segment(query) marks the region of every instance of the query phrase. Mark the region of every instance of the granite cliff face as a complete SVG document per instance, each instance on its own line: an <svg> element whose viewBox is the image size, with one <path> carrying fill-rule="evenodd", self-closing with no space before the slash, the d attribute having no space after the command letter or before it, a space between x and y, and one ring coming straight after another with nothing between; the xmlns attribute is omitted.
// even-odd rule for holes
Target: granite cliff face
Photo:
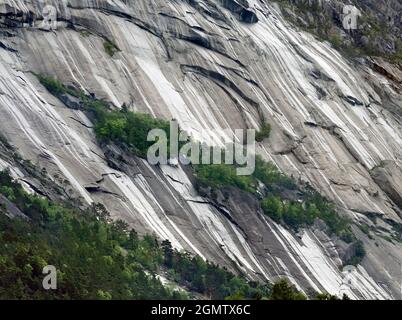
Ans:
<svg viewBox="0 0 402 320"><path fill-rule="evenodd" d="M297 25L319 36L324 39L329 40L337 47L341 48L348 55L357 55L366 54L382 56L400 64L402 63L402 58L401 54L402 48L401 34L402 16L402 3L398 0L353 0L349 1L339 0L277 0L283 10L285 17Z"/></svg>
<svg viewBox="0 0 402 320"><path fill-rule="evenodd" d="M347 60L328 44L298 30L284 19L278 6L271 1L237 0L76 0L54 1L24 0L0 0L0 132L18 151L21 156L42 168L66 191L66 196L80 196L83 203L101 202L118 218L124 219L139 232L153 232L163 239L169 239L176 248L187 250L258 280L273 280L285 276L305 292L311 289L337 294L344 292L354 298L400 298L402 247L400 242L389 240L401 231L402 166L401 71L383 60L374 58ZM262 215L257 202L234 190L223 190L222 201L214 202L204 195L198 194L185 168L172 166L151 166L144 160L133 157L115 146L101 147L97 145L91 124L82 111L73 109L50 94L38 81L32 72L45 74L106 100L119 109L123 106L161 118L178 120L182 128L192 133L195 139L210 142L214 139L205 135L206 130L258 128L266 121L273 127L271 137L258 144L258 153L275 164L284 172L310 184L337 204L339 213L352 219L356 236L364 243L368 255L352 273L354 290L343 285L342 260L350 248L338 239L327 236L320 225L295 234ZM5 149L0 148L0 168L12 167L14 175L41 190L40 186ZM117 52L110 56L104 46L106 42L114 44ZM370 234L365 233L362 226L371 228ZM48 11L56 8L55 15Z"/></svg>

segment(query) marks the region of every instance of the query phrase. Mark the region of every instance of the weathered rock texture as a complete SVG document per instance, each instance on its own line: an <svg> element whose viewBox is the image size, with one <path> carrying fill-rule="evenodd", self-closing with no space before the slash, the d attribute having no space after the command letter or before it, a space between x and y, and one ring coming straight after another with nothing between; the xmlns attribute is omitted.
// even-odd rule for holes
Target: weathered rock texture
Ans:
<svg viewBox="0 0 402 320"><path fill-rule="evenodd" d="M275 279L285 275L302 290L327 291L334 294L346 292L353 298L400 298L402 245L388 240L401 220L398 204L401 194L399 177L402 160L402 123L398 114L383 107L391 102L396 108L401 106L400 79L393 79L364 63L353 65L327 44L320 42L310 35L292 29L269 1L167 0L95 0L77 1L0 0L0 131L18 150L21 156L46 169L51 176L64 177L70 194L79 194L84 202L102 202L116 217L123 218L140 232L153 232L164 239L168 239L179 249L183 248L234 270L241 270L254 279ZM205 136L208 129L258 128L263 120L272 125L272 136L258 145L258 152L288 174L309 182L323 194L335 201L341 212L360 224L369 224L372 229L370 238L356 227L356 234L365 244L368 254L353 275L355 290L343 286L339 245L317 227L296 235L263 216L256 205L243 194L232 194L223 208L198 195L184 169L169 166L153 167L143 160L131 157L113 146L103 150L97 145L91 124L79 108L71 109L47 92L36 79L31 71L54 76L62 82L85 90L111 102L117 109L124 104L131 109L167 119L174 118L198 140L212 141ZM57 20L51 21L51 28L42 21L44 3L57 7ZM111 57L105 52L103 44L107 39L121 49ZM0 167L18 165L1 153ZM382 172L370 171L385 161L393 162ZM77 104L66 96L66 104Z"/></svg>
<svg viewBox="0 0 402 320"><path fill-rule="evenodd" d="M310 31L344 48L346 52L350 53L354 48L358 48L360 52L373 55L381 55L390 58L394 61L402 62L401 49L402 51L402 4L400 0L305 0L277 0L287 18L297 25ZM353 27L344 30L344 23L351 23L351 12L356 18Z"/></svg>

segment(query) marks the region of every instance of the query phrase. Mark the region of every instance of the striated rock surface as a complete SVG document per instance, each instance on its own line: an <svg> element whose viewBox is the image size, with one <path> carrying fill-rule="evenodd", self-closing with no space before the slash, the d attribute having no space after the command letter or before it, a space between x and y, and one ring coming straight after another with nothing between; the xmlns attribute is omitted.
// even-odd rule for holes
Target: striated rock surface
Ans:
<svg viewBox="0 0 402 320"><path fill-rule="evenodd" d="M353 298L399 298L402 256L402 244L388 239L401 223L402 120L398 112L402 107L400 73L379 60L354 62L348 61L329 45L289 25L270 1L170 0L76 0L54 1L24 0L0 0L0 131L24 158L43 168L53 177L62 177L66 193L79 195L84 203L101 202L117 217L124 219L140 232L153 232L163 239L168 239L178 248L187 250L258 280L272 280L285 276L305 292L311 289L338 294L345 292ZM340 212L356 222L355 232L366 248L367 256L354 272L354 289L345 288L340 268L342 256L349 249L324 234L319 226L294 234L263 216L255 202L246 195L232 190L224 203L215 203L197 193L185 168L168 166L154 167L114 146L99 148L91 124L72 97L65 96L65 105L42 87L32 72L50 75L64 83L87 91L119 108L123 105L134 111L146 112L165 119L175 119L198 140L211 142L215 139L206 135L207 129L217 130L259 127L263 120L272 126L271 137L258 144L258 153L288 174L309 183L337 204ZM0 148L0 167L19 168L19 164ZM104 49L105 40L112 43L120 50L111 57ZM372 231L367 236L356 225L370 225ZM44 8L55 8L55 20ZM381 169L381 164L392 163Z"/></svg>
<svg viewBox="0 0 402 320"><path fill-rule="evenodd" d="M353 53L354 49L358 49L357 54L362 53L387 57L399 64L402 63L401 55L402 47L401 37L402 35L402 15L401 17L402 3L398 0L352 0L348 1L342 0L276 0L282 9L285 16L300 27L305 28L324 39L331 41L335 45L349 54Z"/></svg>
<svg viewBox="0 0 402 320"><path fill-rule="evenodd" d="M371 171L371 175L376 183L384 190L392 201L400 208L402 208L402 170L395 162L387 160L389 161L383 161L380 166L376 167Z"/></svg>

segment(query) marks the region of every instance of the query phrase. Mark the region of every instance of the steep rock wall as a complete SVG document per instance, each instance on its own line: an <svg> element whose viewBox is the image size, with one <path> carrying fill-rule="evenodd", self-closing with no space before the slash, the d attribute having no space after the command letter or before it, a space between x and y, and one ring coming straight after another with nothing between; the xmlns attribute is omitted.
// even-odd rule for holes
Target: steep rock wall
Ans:
<svg viewBox="0 0 402 320"><path fill-rule="evenodd" d="M288 276L301 290L326 290L337 295L342 289L355 298L398 298L402 245L383 239L392 234L393 225L401 223L400 209L389 195L389 191L370 176L370 170L389 160L386 173L392 177L401 167L402 125L399 117L383 107L389 101L401 107L400 85L396 82L373 70L366 63L353 64L343 58L330 46L294 29L284 21L276 7L268 2L247 1L258 17L258 23L245 23L218 1L118 1L44 1L0 0L0 15L0 130L24 157L47 169L50 175L64 176L68 183L66 188L82 197L83 202L101 201L117 217L125 219L140 232L154 232L163 239L168 239L179 249L183 248L226 266L232 270L241 270L252 278L273 280L280 276ZM168 119L174 118L197 139L213 143L215 138L206 136L207 129L221 131L225 129L256 128L265 120L273 126L272 136L258 145L258 152L288 174L309 182L323 194L335 201L341 212L359 223L371 223L376 230L371 239L356 227L356 233L364 242L369 254L355 273L355 291L342 288L339 256L333 241L317 229L307 230L295 235L266 218L254 206L230 204L225 214L198 194L182 168L152 167L140 159L132 158L112 169L106 157L124 151L111 149L104 153L97 144L89 121L81 111L69 109L45 90L30 71L51 75L65 83L78 87L109 101L118 108L124 104L133 110ZM42 11L45 2L58 7L58 17L51 31L42 26ZM112 41L120 50L111 57L104 51L103 42ZM399 195L402 190L393 188ZM375 224L369 217L375 216Z"/></svg>

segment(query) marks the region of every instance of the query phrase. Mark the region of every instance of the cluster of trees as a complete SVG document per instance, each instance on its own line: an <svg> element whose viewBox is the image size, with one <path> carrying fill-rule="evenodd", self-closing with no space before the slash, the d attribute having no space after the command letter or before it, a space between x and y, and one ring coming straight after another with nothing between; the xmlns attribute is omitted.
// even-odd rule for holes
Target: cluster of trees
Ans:
<svg viewBox="0 0 402 320"><path fill-rule="evenodd" d="M162 242L162 247L164 255L164 266L168 268L170 277L179 283L183 283L189 290L201 293L212 299L260 299L264 297L268 297L270 293L270 285L266 284L263 285L256 282L250 282L241 277L236 276L226 270L214 264L206 262L198 256L193 256L188 253L178 251L173 249L169 241Z"/></svg>
<svg viewBox="0 0 402 320"><path fill-rule="evenodd" d="M107 54L111 57L113 57L115 53L116 53L121 50L112 42L108 40L105 40L103 44L104 49Z"/></svg>
<svg viewBox="0 0 402 320"><path fill-rule="evenodd" d="M202 186L210 186L215 188L231 186L234 186L242 190L247 191L253 193L255 192L255 181L252 176L240 176L236 174L236 168L234 165L218 164L212 164L208 165L195 165L195 174L197 178L198 183Z"/></svg>
<svg viewBox="0 0 402 320"><path fill-rule="evenodd" d="M195 292L217 299L223 299L227 297L246 298L260 298L269 294L269 286L246 281L243 277L236 276L226 270L186 253L175 251L167 240L161 244L154 236L147 235L141 238L122 221L111 221L107 212L102 205L94 205L84 211L51 202L44 198L26 193L20 185L12 180L8 172L4 171L0 173L0 193L14 203L28 217L11 219L4 214L6 208L0 207L0 295L0 299L185 299L189 296L182 292L162 285L156 274L165 270L173 280ZM58 290L43 290L42 283L43 278L42 269L47 265L54 265L57 269Z"/></svg>
<svg viewBox="0 0 402 320"><path fill-rule="evenodd" d="M269 137L270 136L271 128L270 124L265 122L261 125L261 129L260 130L256 132L256 136L255 137L256 141L261 142L265 139Z"/></svg>
<svg viewBox="0 0 402 320"><path fill-rule="evenodd" d="M221 164L199 165L194 166L197 180L202 186L220 187L233 186L245 191L256 194L257 190L258 181L260 181L270 190L277 190L282 188L291 189L295 189L296 185L290 178L281 173L273 163L267 162L259 156L256 156L255 169L254 173L249 176L239 176L236 172L236 165Z"/></svg>
<svg viewBox="0 0 402 320"><path fill-rule="evenodd" d="M366 251L362 242L362 241L358 240L354 245L353 255L345 262L345 265L356 265L360 263L362 261L366 254Z"/></svg>
<svg viewBox="0 0 402 320"><path fill-rule="evenodd" d="M273 300L306 300L308 297L301 293L296 289L294 285L290 284L287 280L283 279L281 279L273 285L270 297L272 301Z"/></svg>
<svg viewBox="0 0 402 320"><path fill-rule="evenodd" d="M328 293L313 293L309 295L309 297L297 290L295 286L287 281L286 279L281 279L275 283L272 287L269 298L271 300L305 300L309 299L316 300L340 300L339 296L332 295ZM349 296L343 293L342 300L350 300Z"/></svg>
<svg viewBox="0 0 402 320"><path fill-rule="evenodd" d="M163 286L155 275L163 259L161 250L155 238L150 236L139 238L134 231L128 231L125 223L109 221L107 213L102 206L96 205L83 212L69 207L51 202L44 198L26 193L21 186L13 181L7 172L0 172L0 192L20 208L27 218L10 218L0 212L0 285L0 299L180 299L187 298L182 293ZM42 270L47 265L54 265L57 269L57 290L44 290L42 286L43 275ZM0 211L6 211L3 206Z"/></svg>
<svg viewBox="0 0 402 320"><path fill-rule="evenodd" d="M261 202L261 207L264 213L275 221L291 227L295 230L301 227L312 225L315 221L318 218L325 222L331 232L338 235L347 242L355 240L347 219L340 217L337 213L334 205L311 188L306 188L303 190L295 183L293 179L281 173L273 163L263 160L260 156L256 156L255 172L250 176L238 176L236 173L236 166L223 164L217 165L199 165L195 166L195 173L198 183L202 186L209 186L215 188L233 186L250 193L257 194L257 189L258 181L262 182L266 189L266 196ZM299 195L299 200L290 200L283 197L284 190L291 191L298 191Z"/></svg>
<svg viewBox="0 0 402 320"><path fill-rule="evenodd" d="M98 116L95 129L98 138L102 141L111 141L117 143L124 143L127 145L132 147L137 155L145 158L149 147L155 143L153 141L149 142L147 139L148 133L153 129L161 129L165 131L168 137L167 146L170 145L169 137L170 129L170 125L168 121L153 118L146 114L130 112L124 109L120 111L111 111L106 113L101 117Z"/></svg>
<svg viewBox="0 0 402 320"><path fill-rule="evenodd" d="M258 182L262 182L265 186L268 196L260 202L263 212L278 222L296 229L303 226L312 225L317 217L326 223L332 233L336 234L349 243L355 239L348 221L338 215L332 203L310 188L301 191L293 179L281 173L273 163L265 161L260 156L256 156L255 171L251 176L240 176L236 174L236 166L223 164L199 165L193 165L198 184L202 186L209 186L215 188L233 186L250 193L258 194L257 190ZM86 95L82 92L65 86L56 80L41 75L37 75L42 84L52 93L57 96L63 93L67 93L78 98L82 101L84 109L89 115L95 124L95 130L98 140L105 142L113 142L117 144L123 143L131 148L135 154L141 157L146 157L148 149L154 142L148 142L147 138L149 131L156 128L164 130L167 134L167 145L170 146L170 125L168 121L153 118L149 115L131 112L124 108L118 111L112 111L105 102ZM283 190L298 190L302 195L298 201L283 199ZM264 124L260 133L262 139L270 130L269 124ZM222 159L224 159L225 150L222 150Z"/></svg>
<svg viewBox="0 0 402 320"><path fill-rule="evenodd" d="M284 279L272 285L249 281L244 276L236 276L227 270L188 253L176 251L168 240L160 242L152 235L140 237L122 221L112 221L106 209L102 205L97 204L83 210L64 204L56 203L39 196L26 193L22 187L12 179L6 170L0 173L0 194L6 197L12 202L25 214L26 218L9 218L6 214L7 208L0 205L0 284L0 299L185 299L192 298L188 292L195 292L212 299L254 299L295 300L308 299ZM44 290L42 284L44 276L41 271L49 264L57 268L57 290ZM162 284L158 276L164 272L169 279L188 290L183 291Z"/></svg>
<svg viewBox="0 0 402 320"><path fill-rule="evenodd" d="M356 16L357 28L345 36L341 33L342 15L338 16L329 6L322 6L322 1L301 0L297 1L291 0L277 0L278 4L286 9L288 13L292 12L296 14L286 14L287 18L300 27L316 35L323 41L328 40L337 49L351 57L356 57L368 55L379 56L399 65L402 61L402 40L395 33L396 28L385 19L378 18L385 15L380 6L376 7L375 2L368 6L359 6L360 14ZM385 51L382 44L377 40L387 38L391 43ZM396 50L390 50L393 46Z"/></svg>
<svg viewBox="0 0 402 320"><path fill-rule="evenodd" d="M316 198L313 200L310 199L302 202L286 200L282 200L279 196L271 195L261 201L261 206L264 213L278 223L282 222L296 230L301 227L304 226L312 225L317 218L318 218L324 221L332 233L335 233L348 243L355 239L351 231L347 220L338 216L332 204L322 198Z"/></svg>
<svg viewBox="0 0 402 320"><path fill-rule="evenodd" d="M257 155L255 162L255 170L253 174L254 178L262 182L268 189L272 191L274 190L278 191L281 189L286 189L293 190L297 189L297 186L293 179L287 176L278 170L277 166L271 162L265 161L261 156Z"/></svg>
<svg viewBox="0 0 402 320"><path fill-rule="evenodd" d="M63 84L59 81L50 77L45 76L41 74L35 73L34 74L45 88L52 94L58 97L61 95L66 93L74 96L78 95L74 89L69 88Z"/></svg>
<svg viewBox="0 0 402 320"><path fill-rule="evenodd" d="M83 91L68 87L57 80L40 74L35 74L39 80L47 89L52 94L59 98L64 94L68 94L79 99L81 101L83 109L89 116L95 125L95 132L98 139L102 142L113 142L119 144L123 143L130 147L136 155L145 158L147 155L148 148L155 142L147 142L148 133L153 129L160 129L166 132L168 140L166 145L170 146L170 122L160 119L156 119L147 114L132 112L125 107L120 110L110 110L109 106L106 102L87 95Z"/></svg>

